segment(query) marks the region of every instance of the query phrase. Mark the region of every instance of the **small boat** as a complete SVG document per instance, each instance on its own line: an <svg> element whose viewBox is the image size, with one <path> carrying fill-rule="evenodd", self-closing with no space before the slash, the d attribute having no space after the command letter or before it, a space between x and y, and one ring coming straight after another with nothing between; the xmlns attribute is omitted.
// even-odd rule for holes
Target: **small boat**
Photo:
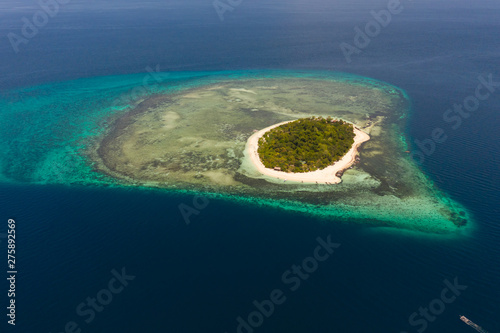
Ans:
<svg viewBox="0 0 500 333"><path fill-rule="evenodd" d="M482 328L478 325L473 322L466 317L464 316L460 316L460 320L461 320L468 325L473 328L477 331L483 333L488 333L487 331Z"/></svg>

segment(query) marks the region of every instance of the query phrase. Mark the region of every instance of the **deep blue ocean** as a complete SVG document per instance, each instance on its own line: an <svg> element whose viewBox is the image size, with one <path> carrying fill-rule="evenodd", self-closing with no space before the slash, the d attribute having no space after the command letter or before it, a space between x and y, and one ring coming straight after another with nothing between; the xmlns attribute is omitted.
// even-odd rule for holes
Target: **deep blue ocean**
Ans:
<svg viewBox="0 0 500 333"><path fill-rule="evenodd" d="M385 81L406 91L413 105L407 131L411 149L418 149L414 141L431 138L434 128L442 128L448 137L420 166L435 184L474 215L472 232L458 236L436 235L313 218L302 213L212 199L186 226L178 205L194 206L192 195L136 188L35 184L17 179L0 179L0 243L2 276L8 277L6 259L8 218L16 220L16 326L7 323L9 283L2 278L0 294L0 332L42 333L79 332L266 333L475 332L458 318L463 314L489 332L500 332L500 40L500 1L400 1L399 13L347 62L340 43L355 45L355 29L375 20L369 12L387 9L389 1L282 0L220 1L230 7L220 20L211 0L124 0L88 1L74 0L61 5L57 13L15 53L7 34L22 34L23 17L30 19L41 9L38 1L6 1L0 3L0 93L14 101L28 98L29 93L13 96L10 91L30 86L112 75L124 75L147 72L147 67L176 72L263 69L321 70L350 73ZM281 278L285 272L314 254L319 238L328 239L341 245L308 276L304 276L295 291ZM475 95L481 77L492 81L488 96L458 124L442 119L447 110ZM255 301L265 307L275 289L282 291L279 304L256 315ZM38 144L16 141L21 133L13 131L0 147ZM18 121L30 127L30 119L19 113ZM87 305L97 296L106 305ZM238 316L246 322L238 331ZM459 284L454 294L449 285Z"/></svg>

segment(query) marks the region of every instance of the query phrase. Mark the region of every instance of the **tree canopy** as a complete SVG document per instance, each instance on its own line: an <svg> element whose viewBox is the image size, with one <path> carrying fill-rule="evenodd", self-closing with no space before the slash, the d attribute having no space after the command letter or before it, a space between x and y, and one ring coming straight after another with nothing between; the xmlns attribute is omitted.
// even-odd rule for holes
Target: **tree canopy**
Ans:
<svg viewBox="0 0 500 333"><path fill-rule="evenodd" d="M352 125L341 120L333 120L332 118L312 117L298 120L284 124L273 129L264 134L259 140L258 154L262 162L266 168L272 168L279 167L281 171L290 172L307 172L325 168L342 158L349 150L353 144L355 136Z"/></svg>

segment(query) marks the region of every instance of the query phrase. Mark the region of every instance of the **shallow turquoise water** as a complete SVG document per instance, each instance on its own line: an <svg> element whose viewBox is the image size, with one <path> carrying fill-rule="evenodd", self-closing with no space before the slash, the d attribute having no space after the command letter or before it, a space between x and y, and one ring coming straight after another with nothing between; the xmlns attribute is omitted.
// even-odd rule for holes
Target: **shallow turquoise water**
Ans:
<svg viewBox="0 0 500 333"><path fill-rule="evenodd" d="M221 81L255 78L311 78L346 82L350 84L384 88L385 93L408 95L397 88L383 82L350 74L319 71L235 71L231 72L207 72L138 74L121 76L100 77L48 84L7 92L0 101L0 108L5 111L0 115L2 151L0 158L1 178L4 182L16 182L46 184L76 184L100 186L122 186L119 182L94 170L93 163L83 153L94 140L105 133L113 119L122 115L144 98L157 93L170 93ZM367 206L363 207L363 203L339 204L320 206L284 200L273 200L212 193L207 195L216 198L221 198L288 210L329 218L364 221L378 226L385 225L384 221L397 221L398 226L423 230L431 230L443 219L436 215L436 206L420 202L410 202L406 205L415 206L397 218L399 212ZM466 211L462 206L448 198L441 191L434 191L436 200L456 211ZM401 109L399 119L403 121L409 110ZM427 215L413 215L411 211L417 212L428 211ZM402 133L400 144L406 147L406 139Z"/></svg>

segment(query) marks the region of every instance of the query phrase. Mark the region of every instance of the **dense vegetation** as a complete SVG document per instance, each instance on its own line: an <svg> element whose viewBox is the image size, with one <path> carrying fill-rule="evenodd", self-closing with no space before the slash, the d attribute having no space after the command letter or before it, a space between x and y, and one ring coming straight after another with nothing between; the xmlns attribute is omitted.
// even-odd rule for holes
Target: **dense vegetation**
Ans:
<svg viewBox="0 0 500 333"><path fill-rule="evenodd" d="M259 145L258 152L261 160L266 168L271 168L280 167L281 171L290 172L307 172L325 168L337 161L348 152L354 142L354 134L352 125L340 120L336 121L329 117L327 119L320 117L310 117L312 118L301 119L279 126L266 133L263 137L259 139Z"/></svg>

